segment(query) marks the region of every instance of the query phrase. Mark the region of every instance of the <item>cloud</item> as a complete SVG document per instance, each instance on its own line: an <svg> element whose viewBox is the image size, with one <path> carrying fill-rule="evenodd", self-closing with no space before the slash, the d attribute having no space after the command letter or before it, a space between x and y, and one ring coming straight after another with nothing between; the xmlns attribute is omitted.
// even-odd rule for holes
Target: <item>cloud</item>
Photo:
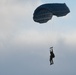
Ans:
<svg viewBox="0 0 76 75"><path fill-rule="evenodd" d="M23 27L22 27L24 23L25 25L25 30L26 28L28 24L27 25L28 22L27 21L31 18L29 17L33 17L30 15L33 15L33 11L35 10L33 10L38 2L39 2L39 0L37 1L31 0L33 1L21 0L0 0L0 10L1 8L0 15L0 36L1 42L2 40L6 42L8 40L13 38L11 37L14 37L16 33L16 32L21 31Z"/></svg>

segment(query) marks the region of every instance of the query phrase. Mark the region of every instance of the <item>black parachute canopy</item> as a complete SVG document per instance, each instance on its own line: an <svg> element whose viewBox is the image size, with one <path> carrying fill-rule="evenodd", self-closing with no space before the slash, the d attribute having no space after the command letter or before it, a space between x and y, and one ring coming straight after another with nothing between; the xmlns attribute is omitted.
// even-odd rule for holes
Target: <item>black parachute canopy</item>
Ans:
<svg viewBox="0 0 76 75"><path fill-rule="evenodd" d="M33 16L33 20L36 22L41 23L45 23L51 19L52 19L53 14L54 15L58 17L61 17L67 15L70 11L66 4L64 3L47 3L49 4L45 4L41 5L38 7L37 8L34 12Z"/></svg>

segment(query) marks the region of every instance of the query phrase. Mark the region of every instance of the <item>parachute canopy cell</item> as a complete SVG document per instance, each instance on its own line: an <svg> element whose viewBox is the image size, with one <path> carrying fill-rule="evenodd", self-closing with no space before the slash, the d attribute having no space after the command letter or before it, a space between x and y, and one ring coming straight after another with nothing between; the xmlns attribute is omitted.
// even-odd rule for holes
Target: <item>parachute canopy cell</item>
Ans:
<svg viewBox="0 0 76 75"><path fill-rule="evenodd" d="M38 6L34 12L33 17L33 19L34 21L40 23L45 23L51 19L52 19L53 14L54 15L58 17L61 17L67 15L70 11L66 4L64 3L47 3L49 4L44 4L39 6L39 8Z"/></svg>

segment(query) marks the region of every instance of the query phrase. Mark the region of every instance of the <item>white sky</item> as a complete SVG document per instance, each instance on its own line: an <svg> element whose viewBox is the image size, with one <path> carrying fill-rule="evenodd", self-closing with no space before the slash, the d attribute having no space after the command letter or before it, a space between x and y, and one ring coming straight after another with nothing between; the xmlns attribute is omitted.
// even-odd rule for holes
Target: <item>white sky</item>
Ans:
<svg viewBox="0 0 76 75"><path fill-rule="evenodd" d="M76 75L76 70L75 72L76 64L75 66L76 62L75 58L76 56L76 24L75 26L76 12L75 8L76 6L76 1L68 0L57 0L59 1L52 0L54 1L46 0L0 0L0 75L48 75L52 74L53 75ZM41 24L34 22L32 18L33 17L33 13L36 8L37 7L42 4L47 2L62 2L62 3L66 2L66 3L70 9L71 12L66 16L61 18L58 18L54 16L50 21L46 23L41 25ZM54 60L55 64L51 66L49 64L49 48L50 46L54 46L54 50L56 57Z"/></svg>

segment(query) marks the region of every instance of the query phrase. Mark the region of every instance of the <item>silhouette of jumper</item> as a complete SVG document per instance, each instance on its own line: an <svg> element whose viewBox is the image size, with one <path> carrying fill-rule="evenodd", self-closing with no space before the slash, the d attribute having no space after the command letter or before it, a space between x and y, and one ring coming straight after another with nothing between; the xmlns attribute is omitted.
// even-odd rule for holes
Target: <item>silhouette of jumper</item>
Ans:
<svg viewBox="0 0 76 75"><path fill-rule="evenodd" d="M53 59L55 56L53 52L53 47L50 47L50 65L54 64Z"/></svg>

